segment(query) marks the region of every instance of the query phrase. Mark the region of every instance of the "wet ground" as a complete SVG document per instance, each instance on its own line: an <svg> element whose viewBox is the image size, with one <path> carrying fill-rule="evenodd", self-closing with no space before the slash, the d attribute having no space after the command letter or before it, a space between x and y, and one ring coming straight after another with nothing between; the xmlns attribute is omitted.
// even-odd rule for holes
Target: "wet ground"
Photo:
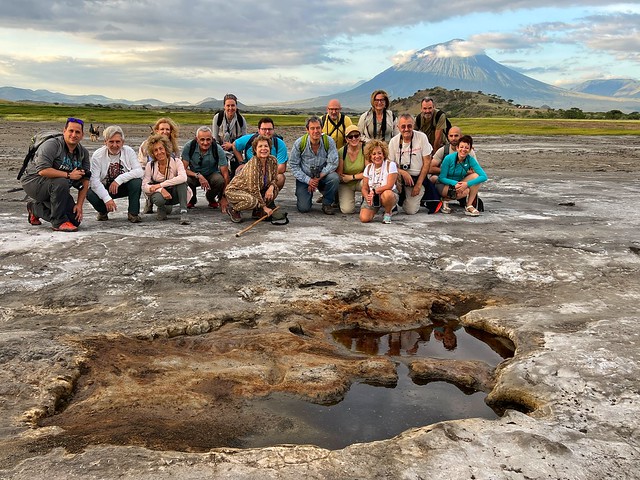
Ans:
<svg viewBox="0 0 640 480"><path fill-rule="evenodd" d="M291 177L279 199L292 222L284 228L263 223L238 239L234 235L240 227L218 212L200 206L189 213L193 224L181 227L174 216L164 223L146 215L141 225L128 224L122 207L108 222L97 222L90 206L79 233L65 234L27 225L22 192L9 192L31 132L46 125L5 123L0 130L1 160L7 167L1 176L0 217L3 222L0 275L0 478L318 478L633 478L639 454L640 331L638 320L640 246L637 235L640 219L632 200L640 194L639 137L477 137L478 157L491 178L481 192L487 211L477 219L466 218L458 207L452 215L396 215L391 225L360 225L356 215L326 217L317 208L305 215L296 213ZM257 438L249 429L259 412L263 432L288 432L319 415L303 409L296 420L285 420L265 404L245 402L249 398L305 399L312 408L350 401L350 393L405 382L435 385L445 381L480 393L491 408L506 408L504 416L428 424L441 419L425 418L423 427L405 431L393 439L355 445L332 451L314 447L292 446L252 449L209 448L212 436L233 432L240 448ZM352 350L330 333L358 329L381 334L425 328L431 315L462 316L461 326L506 338L516 346L515 357L502 360L410 357L402 343L392 354L365 336L366 351ZM125 128L130 144L138 146L149 126ZM435 401L461 407L444 389ZM385 397L371 406L389 411L396 407ZM301 129L280 129L290 145ZM163 435L159 426L173 424L172 435ZM64 419L76 411L75 431ZM399 434L391 430L376 439ZM273 433L274 442L288 440Z"/></svg>

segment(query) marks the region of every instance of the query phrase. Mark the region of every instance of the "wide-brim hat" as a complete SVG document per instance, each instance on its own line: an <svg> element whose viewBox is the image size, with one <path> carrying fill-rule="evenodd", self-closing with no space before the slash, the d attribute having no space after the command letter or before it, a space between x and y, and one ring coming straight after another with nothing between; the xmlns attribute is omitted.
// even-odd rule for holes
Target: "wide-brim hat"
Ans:
<svg viewBox="0 0 640 480"><path fill-rule="evenodd" d="M352 124L353 125L348 126L345 131L345 137L354 132L356 132L360 133L358 128L357 126Z"/></svg>

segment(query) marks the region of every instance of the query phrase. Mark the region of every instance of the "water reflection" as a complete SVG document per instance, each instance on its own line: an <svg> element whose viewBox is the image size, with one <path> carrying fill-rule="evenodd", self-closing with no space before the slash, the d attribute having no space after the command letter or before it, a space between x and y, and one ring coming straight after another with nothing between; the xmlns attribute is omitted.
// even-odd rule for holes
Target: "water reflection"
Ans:
<svg viewBox="0 0 640 480"><path fill-rule="evenodd" d="M465 360L480 360L492 365L496 365L504 359L512 357L514 353L514 345L507 339L496 336L483 331L461 326L458 321L439 324L433 324L417 328L388 332L374 331L360 328L344 329L331 332L334 340L352 352L370 355L383 355L397 357L405 357L409 356Z"/></svg>

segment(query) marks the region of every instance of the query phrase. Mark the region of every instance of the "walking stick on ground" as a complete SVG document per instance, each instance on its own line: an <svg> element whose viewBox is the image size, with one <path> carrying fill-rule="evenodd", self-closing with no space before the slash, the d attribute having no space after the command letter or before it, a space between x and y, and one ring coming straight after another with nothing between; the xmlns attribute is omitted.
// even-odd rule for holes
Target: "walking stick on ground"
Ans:
<svg viewBox="0 0 640 480"><path fill-rule="evenodd" d="M240 231L235 234L236 237L240 237L240 236L254 227L259 223L269 217L271 215L264 215L264 216L253 222L252 224ZM272 210L272 214L279 209L279 206L277 206Z"/></svg>

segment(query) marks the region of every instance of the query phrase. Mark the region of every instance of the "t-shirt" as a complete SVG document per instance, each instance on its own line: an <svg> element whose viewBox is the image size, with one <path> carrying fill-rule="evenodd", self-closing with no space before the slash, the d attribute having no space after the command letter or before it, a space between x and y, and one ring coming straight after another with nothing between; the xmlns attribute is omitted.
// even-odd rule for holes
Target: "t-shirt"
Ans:
<svg viewBox="0 0 640 480"><path fill-rule="evenodd" d="M386 185L388 181L388 176L391 174L398 173L397 164L388 160L384 160L379 171L377 170L374 164L368 164L363 173L363 176L368 179L368 184L370 189L381 187ZM397 191L395 183L394 184L391 190L395 192Z"/></svg>
<svg viewBox="0 0 640 480"><path fill-rule="evenodd" d="M288 154L285 142L280 137L272 136L273 145L271 151L271 155L276 156L278 164L284 164L288 162ZM254 134L247 134L235 140L235 148L242 154L243 154L248 142L254 137ZM247 162L253 155L252 147L250 145L247 151L246 157ZM277 154L276 151L276 142L277 144Z"/></svg>
<svg viewBox="0 0 640 480"><path fill-rule="evenodd" d="M428 140L427 136L422 132L413 130L412 140L408 143L404 143L401 134L394 136L389 143L389 160L398 164L399 168L408 171L409 174L414 177L419 175L423 165L423 157L431 155L432 151L432 147Z"/></svg>
<svg viewBox="0 0 640 480"><path fill-rule="evenodd" d="M205 177L220 171L220 167L224 167L228 165L227 158L224 151L220 145L216 142L215 147L218 151L218 160L215 159L212 148L209 148L204 155L201 152L199 145L196 145L193 155L190 158L189 153L192 143L193 142L198 142L194 139L184 145L182 153L182 159L188 163L191 171L202 174Z"/></svg>

